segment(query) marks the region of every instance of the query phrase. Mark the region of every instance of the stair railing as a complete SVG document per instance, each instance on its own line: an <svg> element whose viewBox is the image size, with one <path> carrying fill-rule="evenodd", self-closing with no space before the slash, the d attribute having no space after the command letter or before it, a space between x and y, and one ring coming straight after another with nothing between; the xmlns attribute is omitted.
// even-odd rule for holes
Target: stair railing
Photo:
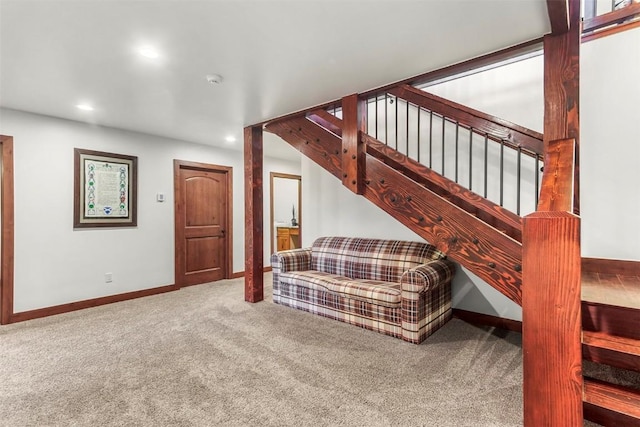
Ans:
<svg viewBox="0 0 640 427"><path fill-rule="evenodd" d="M535 211L539 195L543 147L541 134L514 124L428 93L408 85L400 85L368 96L366 100L366 133L394 149L464 187L518 215L523 215ZM327 111L341 119L342 115L341 108L334 103Z"/></svg>
<svg viewBox="0 0 640 427"><path fill-rule="evenodd" d="M574 182L577 145L573 140L548 141L557 138L577 137L577 91L578 43L574 43L575 13L580 1L570 0L571 34L545 38L545 86L545 145L541 135L499 120L492 120L469 108L459 117L448 112L446 103L413 87L401 83L388 86L359 101L346 108L351 126L348 149L342 136L342 100L337 100L275 119L267 124L277 134L294 135L294 146L338 178L354 184L373 168L394 169L380 162L358 163L364 138L354 144L354 135L367 133L426 166L439 167L442 175L467 185L475 192L490 199L521 216L522 244L495 229L485 234L489 238L502 237L509 261L495 259L495 245L477 246L493 258L472 264L472 270L489 282L492 277L487 268L496 273L498 286L501 279L510 280L515 291L511 296L523 309L524 397L524 422L526 426L551 425L582 426L582 391L580 325L580 219L572 213L577 206L578 182ZM378 186L385 185L388 212L416 201L425 188L414 184L411 194L402 187L407 182L396 179L401 185L394 185L394 175L389 173L374 183ZM405 214L405 226L420 223L422 229L439 232L443 215L427 223L426 215L414 217ZM455 205L430 198L428 204L421 200L420 209L444 211ZM460 237L447 235L445 253L460 247ZM497 197L492 191L493 185L484 181L485 163L488 177L499 176ZM484 161L484 156L491 157L492 150L498 153L499 165ZM567 114L547 114L547 104L558 107ZM362 103L366 112L363 127L360 118ZM441 135L440 140L431 136L430 143L424 143L426 135ZM539 172L543 154L545 169L541 178ZM307 118L323 126L309 127ZM483 245L482 240L472 238L472 244ZM451 151L456 153L450 160L445 159ZM463 222L454 220L451 228ZM385 189L376 188L380 195ZM480 151L486 145L488 150Z"/></svg>
<svg viewBox="0 0 640 427"><path fill-rule="evenodd" d="M636 27L640 19L640 3L628 0L620 0L612 2L607 10L599 11L599 7L606 4L603 2L597 2L597 0L586 0L584 10L585 14L582 26L582 40L585 41L604 36L616 33L625 29Z"/></svg>

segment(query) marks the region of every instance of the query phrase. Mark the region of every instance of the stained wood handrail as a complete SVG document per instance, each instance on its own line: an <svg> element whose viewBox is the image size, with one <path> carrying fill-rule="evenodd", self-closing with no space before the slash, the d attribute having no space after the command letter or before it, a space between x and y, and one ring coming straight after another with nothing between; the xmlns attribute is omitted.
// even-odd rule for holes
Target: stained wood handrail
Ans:
<svg viewBox="0 0 640 427"><path fill-rule="evenodd" d="M486 133L490 139L502 141L512 149L522 149L523 153L533 156L541 157L544 151L543 142L543 135L538 132L526 128L506 120L493 116L466 106L429 93L408 85L404 85L390 89L388 93L450 119L454 120L461 125L471 128L475 131Z"/></svg>
<svg viewBox="0 0 640 427"><path fill-rule="evenodd" d="M576 148L575 139L563 139L551 141L545 156L545 168L542 181L539 201L537 211L560 211L573 212L574 190L574 175Z"/></svg>
<svg viewBox="0 0 640 427"><path fill-rule="evenodd" d="M600 29L610 25L613 25L621 23L628 19L635 17L636 15L640 15L640 3L634 3L630 5L620 9L584 20L582 27L582 32L586 33Z"/></svg>
<svg viewBox="0 0 640 427"><path fill-rule="evenodd" d="M336 135L341 137L342 133L343 123L341 119L324 109L320 109L311 111L307 114L307 118L315 122Z"/></svg>

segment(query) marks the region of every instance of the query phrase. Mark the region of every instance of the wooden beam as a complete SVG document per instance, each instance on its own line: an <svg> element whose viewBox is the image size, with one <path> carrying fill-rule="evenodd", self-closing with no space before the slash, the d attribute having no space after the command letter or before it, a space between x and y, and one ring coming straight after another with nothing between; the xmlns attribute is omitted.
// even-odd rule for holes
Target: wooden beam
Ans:
<svg viewBox="0 0 640 427"><path fill-rule="evenodd" d="M328 131L311 120L301 117L271 123L266 126L266 130L277 135L316 163L324 168L339 179L342 179L341 150L341 139Z"/></svg>
<svg viewBox="0 0 640 427"><path fill-rule="evenodd" d="M575 139L564 139L551 141L545 154L544 167L544 173L541 185L540 196L537 208L538 211L563 211L572 212L574 199L573 197L574 175Z"/></svg>
<svg viewBox="0 0 640 427"><path fill-rule="evenodd" d="M263 153L262 126L254 126L244 128L244 161L245 183L245 301L255 303L263 300L263 188Z"/></svg>
<svg viewBox="0 0 640 427"><path fill-rule="evenodd" d="M342 136L342 132L343 124L342 120L334 115L323 109L320 109L309 112L307 116L308 119L311 120L340 137Z"/></svg>
<svg viewBox="0 0 640 427"><path fill-rule="evenodd" d="M366 106L356 93L343 98L342 103L343 124L342 137L342 184L356 194L362 194L363 186L365 163L365 144L361 141L360 132L365 133L366 117Z"/></svg>
<svg viewBox="0 0 640 427"><path fill-rule="evenodd" d="M583 426L581 326L581 280L580 219L568 211L538 211L523 219L523 260L522 283L524 426L554 425L574 427ZM556 144L567 145L563 140L575 140L573 184L573 212L579 213L579 59L580 37L580 0L569 0L569 30L561 34L544 36L544 135L545 153L554 149ZM571 209L572 203L561 200L556 204L547 196L543 196L542 209ZM545 163L545 179L552 184L544 192L553 194L553 174L557 171L552 164L550 170ZM561 162L572 162L563 157Z"/></svg>
<svg viewBox="0 0 640 427"><path fill-rule="evenodd" d="M536 212L525 217L523 221L523 269L522 273L523 341L524 426L553 426L574 427L583 426L582 386L581 363L582 355L581 342L580 287L581 274L580 235L580 219L569 212Z"/></svg>
<svg viewBox="0 0 640 427"><path fill-rule="evenodd" d="M574 213L579 214L579 149L580 145L579 132L579 67L580 31L580 0L571 0L569 9L571 25L568 32L558 35L548 35L544 37L544 97L545 101L544 120L544 137L545 151L551 141L571 138L575 140L576 148L574 176Z"/></svg>
<svg viewBox="0 0 640 427"><path fill-rule="evenodd" d="M547 0L547 8L552 30L551 34L557 35L566 33L569 29L569 21L568 0Z"/></svg>
<svg viewBox="0 0 640 427"><path fill-rule="evenodd" d="M424 165L410 158L367 135L362 134L362 138L367 146L367 153L375 157L386 164L399 171L414 181L444 198L448 199L461 208L483 221L520 242L522 238L522 221L521 217L484 198L436 172Z"/></svg>
<svg viewBox="0 0 640 427"><path fill-rule="evenodd" d="M520 243L495 229L457 206L400 173L374 157L367 155L365 186L363 194L366 198L446 254L448 258L468 268L485 281L516 303L521 305L521 294L520 289L521 279L522 247Z"/></svg>

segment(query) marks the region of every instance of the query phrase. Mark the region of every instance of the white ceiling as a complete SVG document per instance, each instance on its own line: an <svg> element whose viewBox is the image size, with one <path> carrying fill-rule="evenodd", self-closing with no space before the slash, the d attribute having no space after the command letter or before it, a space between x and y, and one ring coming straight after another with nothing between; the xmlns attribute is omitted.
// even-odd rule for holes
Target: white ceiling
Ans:
<svg viewBox="0 0 640 427"><path fill-rule="evenodd" d="M163 0L0 0L0 106L4 107L153 134L210 145L242 149L242 127L354 93L359 92L536 38L550 31L545 0L286 0ZM292 152L265 138L265 154L286 157ZM140 56L136 49L142 45L154 45L162 54L156 61ZM220 73L225 81L217 86L206 82L206 74ZM96 107L94 112L83 112L74 107L81 102L90 102ZM239 140L231 147L223 138L232 134Z"/></svg>

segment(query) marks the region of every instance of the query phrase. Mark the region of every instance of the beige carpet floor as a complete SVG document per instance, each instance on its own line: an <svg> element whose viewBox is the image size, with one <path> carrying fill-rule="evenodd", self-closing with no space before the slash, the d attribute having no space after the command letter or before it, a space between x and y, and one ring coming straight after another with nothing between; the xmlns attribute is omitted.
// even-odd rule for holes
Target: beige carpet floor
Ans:
<svg viewBox="0 0 640 427"><path fill-rule="evenodd" d="M474 327L455 318L420 346L272 303L267 286L264 303L252 304L243 302L243 279L235 279L186 288L179 291L11 325L0 327L0 426L416 426L518 426L522 424L521 349L520 334Z"/></svg>

